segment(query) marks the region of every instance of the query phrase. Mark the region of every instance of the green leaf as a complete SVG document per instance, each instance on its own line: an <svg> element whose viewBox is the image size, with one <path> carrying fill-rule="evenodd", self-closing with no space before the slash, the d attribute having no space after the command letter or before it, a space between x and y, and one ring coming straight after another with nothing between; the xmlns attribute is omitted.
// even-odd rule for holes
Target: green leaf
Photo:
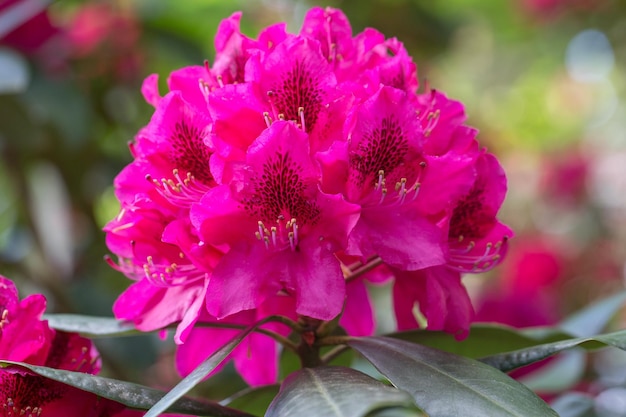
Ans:
<svg viewBox="0 0 626 417"><path fill-rule="evenodd" d="M167 410L177 400L183 396L199 383L219 365L242 341L248 335L262 325L270 321L276 320L276 317L270 316L265 319L260 321L244 330L235 338L230 342L215 352L205 360L198 365L190 374L181 381L146 413L144 417L156 417Z"/></svg>
<svg viewBox="0 0 626 417"><path fill-rule="evenodd" d="M457 341L452 334L440 331L416 330L391 334L387 336L439 349L444 351L471 358L478 358L502 352L510 351L573 337L571 335L552 330L543 334L526 334L512 327L496 324L481 324L472 326L468 337L461 341Z"/></svg>
<svg viewBox="0 0 626 417"><path fill-rule="evenodd" d="M273 385L268 385L257 388L247 388L220 402L221 405L228 405L229 407L244 411L259 417L263 416L269 405L278 393L280 387L277 383Z"/></svg>
<svg viewBox="0 0 626 417"><path fill-rule="evenodd" d="M27 369L36 374L97 395L120 403L135 409L147 410L160 400L165 394L164 392L133 383L77 372L68 371L16 362L1 360L0 367L7 367L18 366ZM188 398L182 398L172 403L168 411L175 413L191 414L201 416L230 417L250 417L249 414L223 406L214 402L196 400Z"/></svg>
<svg viewBox="0 0 626 417"><path fill-rule="evenodd" d="M343 367L317 367L315 368L304 368L288 376L282 384L280 391L267 410L266 417L286 417L290 416L307 417L327 416L348 417L361 417L373 410L393 406L415 407L413 400L408 393L386 385L356 370Z"/></svg>
<svg viewBox="0 0 626 417"><path fill-rule="evenodd" d="M590 337L574 338L551 343L544 344L520 350L492 355L480 359L480 361L501 370L505 372L521 367L546 358L564 350L580 346L587 349L596 349L608 346L612 346L626 351L626 330L621 330L616 332Z"/></svg>
<svg viewBox="0 0 626 417"><path fill-rule="evenodd" d="M48 320L49 327L59 330L69 332L75 332L89 338L108 337L115 337L141 334L143 332L137 331L132 323L123 322L111 317L102 317L72 314L45 314L42 319Z"/></svg>
<svg viewBox="0 0 626 417"><path fill-rule="evenodd" d="M348 344L363 355L368 360L397 387L411 393L419 406L431 417L465 416L516 417L544 417L557 415L544 402L527 388L503 373L478 361L405 341L384 337L370 337L368 338L353 338Z"/></svg>
<svg viewBox="0 0 626 417"><path fill-rule="evenodd" d="M573 388L581 379L584 375L587 364L587 356L584 351L575 349L563 352L554 360L544 364L528 373L516 379L535 392L539 392L543 394L554 393L561 393Z"/></svg>
<svg viewBox="0 0 626 417"><path fill-rule="evenodd" d="M592 336L601 332L620 309L626 301L626 291L624 291L594 303L580 311L572 315L559 324L559 328L564 331L578 337L587 337Z"/></svg>

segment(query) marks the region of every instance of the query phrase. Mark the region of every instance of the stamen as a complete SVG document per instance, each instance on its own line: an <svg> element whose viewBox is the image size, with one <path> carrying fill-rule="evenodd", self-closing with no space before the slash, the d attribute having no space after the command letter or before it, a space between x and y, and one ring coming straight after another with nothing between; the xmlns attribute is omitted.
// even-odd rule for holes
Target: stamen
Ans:
<svg viewBox="0 0 626 417"><path fill-rule="evenodd" d="M275 93L271 90L267 92L268 102L269 102L273 118L275 119L279 118L278 116L278 112L275 106L274 101Z"/></svg>
<svg viewBox="0 0 626 417"><path fill-rule="evenodd" d="M381 197L379 201L379 205L380 203L381 205L384 200L387 193L387 188L385 187L384 186L381 190Z"/></svg>
<svg viewBox="0 0 626 417"><path fill-rule="evenodd" d="M269 112L263 112L263 116L267 127L269 128L271 126L272 122L271 118L270 117Z"/></svg>
<svg viewBox="0 0 626 417"><path fill-rule="evenodd" d="M375 186L375 190L382 188L380 187L384 185L384 170L379 170L378 173L378 181L376 185Z"/></svg>
<svg viewBox="0 0 626 417"><path fill-rule="evenodd" d="M218 75L216 78L218 84L220 88L224 87L223 79L221 75Z"/></svg>
<svg viewBox="0 0 626 417"><path fill-rule="evenodd" d="M301 125L301 129L306 132L305 117L304 111L304 107L299 107L298 110L298 114L300 117Z"/></svg>
<svg viewBox="0 0 626 417"><path fill-rule="evenodd" d="M169 178L162 178L158 180L154 178L149 174L146 175L146 180L150 182L163 197L173 204L182 207L188 207L192 204L199 201L204 194L212 187L199 181L198 181L191 172L187 172L184 178L181 177L178 169L173 169L172 172L173 179Z"/></svg>
<svg viewBox="0 0 626 417"><path fill-rule="evenodd" d="M293 229L295 243L297 246L298 242L298 231L299 227L294 220Z"/></svg>
<svg viewBox="0 0 626 417"><path fill-rule="evenodd" d="M8 309L4 309L0 318L0 330L2 330L4 325L9 323L8 316L9 312Z"/></svg>
<svg viewBox="0 0 626 417"><path fill-rule="evenodd" d="M432 112L428 113L427 118L427 123L425 127L424 128L424 134L427 138L431 134L433 129L437 126L440 114L440 110L438 109L434 112Z"/></svg>
<svg viewBox="0 0 626 417"><path fill-rule="evenodd" d="M259 230L255 231L255 235L258 240L263 241L267 249L271 247L277 250L285 249L287 245L293 250L297 248L299 236L299 227L296 218L292 218L286 222L283 223L284 217L283 215L279 215L276 221L276 225L269 228L265 227L262 221L258 221Z"/></svg>
<svg viewBox="0 0 626 417"><path fill-rule="evenodd" d="M414 190L413 196L411 201L415 201L419 193L421 186L421 185L418 181L413 187L413 192Z"/></svg>
<svg viewBox="0 0 626 417"><path fill-rule="evenodd" d="M288 235L288 237L290 245L292 251L295 251L295 241L294 234L293 232L289 232Z"/></svg>
<svg viewBox="0 0 626 417"><path fill-rule="evenodd" d="M395 190L401 193L406 190L406 185L407 179L402 177L400 181L396 183L395 188Z"/></svg>
<svg viewBox="0 0 626 417"><path fill-rule="evenodd" d="M211 90L209 84L204 81L203 79L199 79L198 81L199 83L199 87L203 96L206 102L207 101L208 103L208 98Z"/></svg>

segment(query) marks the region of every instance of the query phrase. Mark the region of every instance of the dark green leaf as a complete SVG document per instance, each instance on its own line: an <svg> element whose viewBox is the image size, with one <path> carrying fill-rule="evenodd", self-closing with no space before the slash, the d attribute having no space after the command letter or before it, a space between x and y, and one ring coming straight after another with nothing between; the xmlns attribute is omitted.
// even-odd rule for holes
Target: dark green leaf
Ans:
<svg viewBox="0 0 626 417"><path fill-rule="evenodd" d="M577 349L562 352L558 357L551 361L545 363L528 373L521 376L518 380L535 392L541 392L542 394L555 393L561 393L573 388L581 379L585 372L587 364L587 357L586 352Z"/></svg>
<svg viewBox="0 0 626 417"><path fill-rule="evenodd" d="M348 344L362 354L384 375L397 387L411 393L419 406L431 417L466 416L517 417L544 417L557 415L544 402L527 388L503 373L478 361L405 341L384 337L370 337L368 338L353 338Z"/></svg>
<svg viewBox="0 0 626 417"><path fill-rule="evenodd" d="M244 411L259 417L263 416L269 405L278 393L280 386L276 384L274 385L269 385L256 388L249 388L239 392L228 398L220 402L223 405L243 411Z"/></svg>
<svg viewBox="0 0 626 417"><path fill-rule="evenodd" d="M289 417L293 416L304 417L332 416L343 417L360 417L375 409L395 406L414 407L414 402L408 393L386 385L356 370L343 367L318 367L302 369L288 376L282 385L279 393L267 410L266 417Z"/></svg>
<svg viewBox="0 0 626 417"><path fill-rule="evenodd" d="M438 331L416 330L391 334L387 336L439 349L462 356L473 358L478 358L502 352L510 351L533 346L544 343L565 339L573 337L564 333L551 330L543 334L532 335L523 333L519 330L511 327L497 324L479 324L472 326L468 337L462 341L458 341L449 333Z"/></svg>
<svg viewBox="0 0 626 417"><path fill-rule="evenodd" d="M145 417L156 417L167 410L177 400L183 396L199 383L219 365L242 341L248 335L262 325L276 318L270 317L260 321L244 330L235 338L230 342L215 352L205 360L197 367L151 408L146 412Z"/></svg>
<svg viewBox="0 0 626 417"><path fill-rule="evenodd" d="M524 366L548 357L564 350L580 346L587 349L595 349L607 346L612 346L626 351L626 330L590 337L576 338L550 343L540 345L524 349L493 355L480 359L481 361L505 372Z"/></svg>
<svg viewBox="0 0 626 417"><path fill-rule="evenodd" d="M131 408L147 410L160 400L165 394L164 392L136 384L79 372L68 371L10 361L0 361L0 367L20 366L27 369L39 375L71 386L123 404ZM250 417L249 414L223 406L213 402L196 400L187 398L182 398L172 403L168 411L176 413L191 414L200 416L231 417Z"/></svg>
<svg viewBox="0 0 626 417"><path fill-rule="evenodd" d="M569 317L559 324L559 328L564 331L578 337L587 337L592 336L601 332L624 304L626 301L626 292L619 293L594 303Z"/></svg>
<svg viewBox="0 0 626 417"><path fill-rule="evenodd" d="M79 333L84 336L89 338L126 336L131 335L141 334L132 323L123 322L111 317L102 317L72 314L46 314L43 318L48 321L50 327L62 331Z"/></svg>

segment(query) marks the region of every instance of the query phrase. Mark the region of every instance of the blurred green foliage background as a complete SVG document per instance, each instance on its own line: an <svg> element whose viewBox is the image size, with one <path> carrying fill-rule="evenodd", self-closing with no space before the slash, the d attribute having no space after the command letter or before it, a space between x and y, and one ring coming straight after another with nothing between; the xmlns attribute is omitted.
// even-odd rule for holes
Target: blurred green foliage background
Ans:
<svg viewBox="0 0 626 417"><path fill-rule="evenodd" d="M57 1L40 10L51 24L24 28L20 19L6 13L20 1L0 0L0 273L17 281L23 294L41 292L47 295L51 312L111 315L111 303L130 282L102 261L107 252L101 228L119 211L112 189L113 178L131 159L126 145L149 120L152 110L139 93L142 80L151 73L159 73L163 85L170 71L188 65L197 65L213 58L213 37L219 22L235 11L243 10L242 31L253 38L267 24L283 21L296 33L307 9L314 5L339 7L349 16L355 35L368 25L403 41L416 62L420 80L465 103L470 124L479 128L481 143L500 157L509 177L509 195L501 217L517 231L519 243L539 241L565 261L555 278L537 284L559 316L623 287L626 234L626 2L617 0L378 0L372 1L220 0L151 1L147 0ZM98 341L109 375L159 386L171 385L177 379L171 363L172 345L152 335L139 338ZM466 282L476 299L510 277L513 267L503 267L484 277L469 277ZM227 395L232 389L219 390L219 380L211 387L213 396ZM231 372L221 380L240 387ZM387 322L381 317L383 331Z"/></svg>

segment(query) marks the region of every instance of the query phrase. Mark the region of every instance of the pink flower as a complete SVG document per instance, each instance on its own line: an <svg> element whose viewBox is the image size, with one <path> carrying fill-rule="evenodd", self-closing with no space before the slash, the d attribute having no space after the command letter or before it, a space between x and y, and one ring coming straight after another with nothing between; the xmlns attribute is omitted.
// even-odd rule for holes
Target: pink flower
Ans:
<svg viewBox="0 0 626 417"><path fill-rule="evenodd" d="M501 262L508 247L508 241L513 235L512 230L498 220L496 216L506 194L506 177L497 159L491 154L483 153L476 164L477 175L476 180L470 191L456 204L450 218L448 233L449 257L448 266L462 272L473 272L489 270Z"/></svg>
<svg viewBox="0 0 626 417"><path fill-rule="evenodd" d="M391 87L382 87L378 92L351 112L346 124L347 141L334 143L332 148L319 156L325 174L323 181L325 189L343 193L347 200L361 206L361 217L350 235L346 253L367 258L378 254L388 265L405 270L415 270L445 263L443 236L435 217L429 217L429 213L438 213L445 210L449 192L456 188L438 189L438 201L421 197L422 186L430 187L428 178L435 178L444 181L448 178L429 177L429 156L422 151L426 138L416 111L405 92ZM422 211L422 205L428 205L428 211ZM470 174L465 181L473 181Z"/></svg>
<svg viewBox="0 0 626 417"><path fill-rule="evenodd" d="M14 283L0 275L0 359L23 362L35 365L94 374L100 371L100 359L91 341L76 334L57 331L49 328L47 322L40 319L45 309L45 298L39 294L30 296L20 301ZM114 416L125 408L122 404L101 398L96 395L37 375L23 369L9 367L0 369L0 408L5 416L37 416L48 417L61 416L65 417Z"/></svg>
<svg viewBox="0 0 626 417"><path fill-rule="evenodd" d="M330 320L340 312L344 301L345 286L339 261L333 254L345 246L347 237L358 217L358 206L345 202L341 196L323 193L318 186L320 174L319 169L309 156L308 136L292 122L277 121L273 123L248 149L245 164L234 165L231 180L209 191L199 204L192 206L191 218L204 242L213 245L228 245L229 249L213 272L209 284L207 306L209 313L219 318L256 307L281 291L296 297L296 313L322 320Z"/></svg>
<svg viewBox="0 0 626 417"><path fill-rule="evenodd" d="M155 107L155 114L130 147L134 160L115 178L116 194L122 205L120 214L106 226L108 246L120 259L114 266L136 282L114 303L116 317L131 321L141 330L154 330L177 323L178 369L184 374L234 336L236 330L204 327L214 325L246 325L273 314L330 321L344 311L340 321L350 334L365 335L374 332L373 310L361 272L352 277L356 270L383 264L366 279L381 282L395 277L396 309L400 328L414 327L413 306L418 302L431 329L443 329L464 337L473 313L459 271L476 272L496 266L506 251L506 240L513 233L496 219L507 185L496 159L479 149L475 129L465 126L464 106L433 89L417 95L416 66L401 43L370 28L354 36L347 18L339 10L315 8L308 12L300 34L287 34L284 23L268 27L255 40L240 33L240 12L221 22L215 40L216 58L212 65L182 67L169 75L166 94L159 93L156 74L148 77L141 88L147 102ZM247 338L248 356L237 350L231 356L244 378L253 385L271 382L276 378L276 345L265 336L256 334ZM265 352L270 359L262 362L257 352Z"/></svg>
<svg viewBox="0 0 626 417"><path fill-rule="evenodd" d="M483 292L477 300L477 310L476 321L485 321L502 323L516 327L521 327L547 325L556 323L560 317L559 309L559 289L565 277L567 258L562 244L555 240L540 236L530 236L517 239L500 271L498 281L489 289ZM527 300L534 300L530 304Z"/></svg>

